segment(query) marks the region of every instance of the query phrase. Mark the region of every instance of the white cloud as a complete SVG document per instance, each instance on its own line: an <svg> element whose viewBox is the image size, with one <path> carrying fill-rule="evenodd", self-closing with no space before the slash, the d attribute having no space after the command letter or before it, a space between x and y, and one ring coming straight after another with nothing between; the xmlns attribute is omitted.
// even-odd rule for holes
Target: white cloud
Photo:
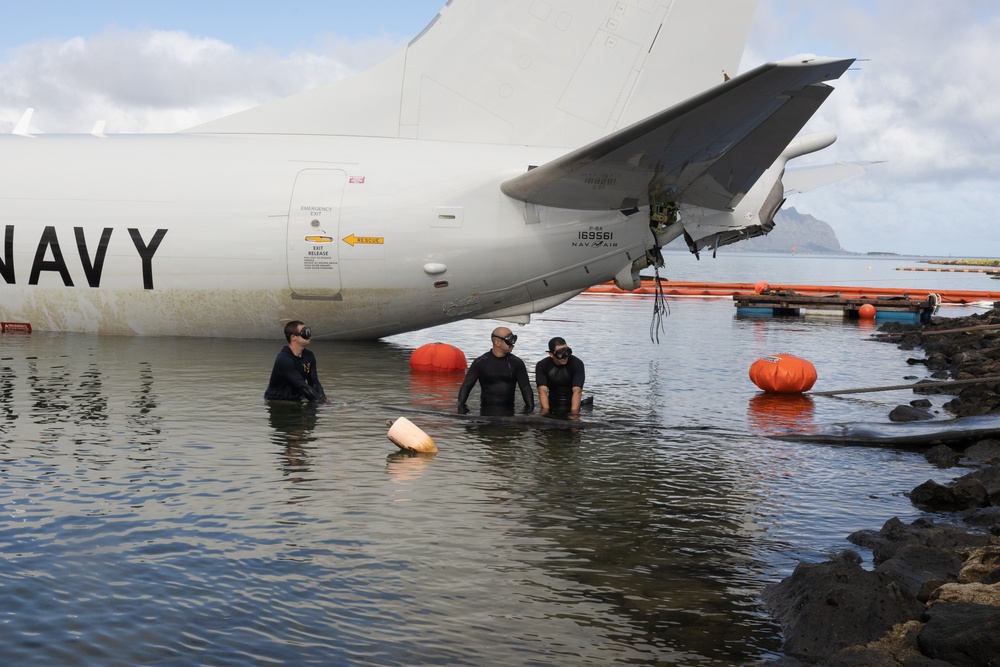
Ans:
<svg viewBox="0 0 1000 667"><path fill-rule="evenodd" d="M808 17L798 9L790 10L788 28L812 33L821 46L840 50L826 55L857 56L868 60L833 84L837 88L809 125L810 130L835 129L839 138L833 147L808 158L812 163L842 160L887 160L867 173L789 201L790 205L831 223L845 248L858 251L880 250L926 254L1000 255L1000 235L993 231L1000 202L1000 71L996 66L1000 50L993 36L1000 31L1000 15L992 3L973 2L942 5L938 2L887 0L880 2L811 3ZM760 39L779 39L782 11L791 4L777 1L762 6L762 11L779 12L764 29L751 37L754 55L776 47Z"/></svg>
<svg viewBox="0 0 1000 667"><path fill-rule="evenodd" d="M330 39L325 42L326 50L282 55L269 50L241 51L219 40L193 37L183 32L109 30L98 35L61 42L43 41L19 47L0 66L0 129L10 130L27 107L36 108L32 131L55 132L87 132L98 119L108 120L108 132L170 132L339 79L389 54L393 46L386 38L359 45L350 65L335 54L347 44Z"/></svg>

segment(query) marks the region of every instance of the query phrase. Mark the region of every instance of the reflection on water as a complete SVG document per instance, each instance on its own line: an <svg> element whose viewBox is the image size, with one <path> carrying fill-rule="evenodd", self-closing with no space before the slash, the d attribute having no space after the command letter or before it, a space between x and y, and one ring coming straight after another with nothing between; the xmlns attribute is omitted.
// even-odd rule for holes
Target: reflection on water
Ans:
<svg viewBox="0 0 1000 667"><path fill-rule="evenodd" d="M805 394L790 394L759 392L749 399L747 411L751 431L761 435L778 435L793 431L810 432L814 423L813 418L815 407L813 398Z"/></svg>
<svg viewBox="0 0 1000 667"><path fill-rule="evenodd" d="M408 375L409 383L409 393L415 406L445 410L453 409L457 402L457 396L458 390L464 378L464 374L451 372L447 373L412 371Z"/></svg>
<svg viewBox="0 0 1000 667"><path fill-rule="evenodd" d="M421 479L425 471L436 456L436 452L397 451L388 455L386 459L386 471L391 477L394 482L405 488ZM396 502L410 500L407 498L395 498Z"/></svg>
<svg viewBox="0 0 1000 667"><path fill-rule="evenodd" d="M280 450L284 459L283 470L290 482L304 482L308 473L311 461L309 444L317 439L313 432L316 427L319 406L314 403L283 401L269 401L266 405L271 431L271 440Z"/></svg>
<svg viewBox="0 0 1000 667"><path fill-rule="evenodd" d="M919 455L867 448L805 446L762 437L775 429L850 420L883 420L890 408L913 397L902 391L851 401L762 395L746 377L750 364L762 355L787 351L812 360L821 376L815 389L894 384L912 370L895 347L867 342L855 325L832 319L748 321L734 317L731 302L675 300L660 346L648 341L649 301L580 297L519 330L519 354L530 366L543 356L548 338L563 335L586 363L594 410L570 428L545 428L541 417L491 420L453 415L461 374L410 373L408 352L429 340L445 340L474 357L486 344L490 322L467 322L376 343L313 343L331 405L265 404L261 397L280 338L273 341L142 339L52 334L0 337L0 642L8 664L595 664L748 665L780 645L777 628L760 609L760 589L805 561L848 547L846 534L898 515L907 521L918 515L901 493L935 474ZM387 438L385 421L405 414L439 444L435 455L400 453Z"/></svg>

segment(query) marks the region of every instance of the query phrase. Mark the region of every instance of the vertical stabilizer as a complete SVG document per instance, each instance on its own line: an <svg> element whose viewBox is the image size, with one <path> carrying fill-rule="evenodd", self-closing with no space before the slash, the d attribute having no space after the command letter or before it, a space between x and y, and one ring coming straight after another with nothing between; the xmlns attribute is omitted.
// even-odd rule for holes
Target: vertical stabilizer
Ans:
<svg viewBox="0 0 1000 667"><path fill-rule="evenodd" d="M736 73L757 0L450 0L431 24L402 50L377 67L352 77L190 129L190 133L315 134L415 138L431 140L577 147L665 108L715 84Z"/></svg>
<svg viewBox="0 0 1000 667"><path fill-rule="evenodd" d="M639 67L627 107L618 124L618 129L641 120L737 75L758 0L676 0L670 4L662 23L657 24L658 32L648 54Z"/></svg>
<svg viewBox="0 0 1000 667"><path fill-rule="evenodd" d="M27 108L12 132L13 135L24 136L31 136L30 131L31 120L34 112L34 108Z"/></svg>

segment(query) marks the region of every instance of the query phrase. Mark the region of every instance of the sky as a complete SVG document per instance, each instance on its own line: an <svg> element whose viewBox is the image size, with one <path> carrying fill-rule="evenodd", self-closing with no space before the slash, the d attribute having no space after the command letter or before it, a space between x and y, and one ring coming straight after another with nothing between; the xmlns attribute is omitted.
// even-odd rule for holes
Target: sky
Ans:
<svg viewBox="0 0 1000 667"><path fill-rule="evenodd" d="M803 54L859 58L859 64L834 83L835 91L803 131L835 130L839 139L831 148L796 160L790 165L850 161L881 161L860 175L789 199L785 205L831 224L845 250L939 256L1000 257L1000 39L1000 4L993 0L836 0L760 0L741 68L744 72L762 63ZM303 0L294 4L248 0L90 0L38 0L29 3L0 0L0 132L10 132L28 107L34 108L31 132L89 132L96 120L105 119L108 132L170 132L302 91L367 68L396 51L426 26L446 0Z"/></svg>

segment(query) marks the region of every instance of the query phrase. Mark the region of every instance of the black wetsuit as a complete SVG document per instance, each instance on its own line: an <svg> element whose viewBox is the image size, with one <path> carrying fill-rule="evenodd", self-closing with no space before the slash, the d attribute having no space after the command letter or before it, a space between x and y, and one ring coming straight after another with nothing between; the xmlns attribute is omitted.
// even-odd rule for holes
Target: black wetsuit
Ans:
<svg viewBox="0 0 1000 667"><path fill-rule="evenodd" d="M309 349L303 349L300 357L296 357L287 345L276 356L268 386L264 395L265 400L300 400L305 399L312 402L325 402L327 398L319 380L315 356Z"/></svg>
<svg viewBox="0 0 1000 667"><path fill-rule="evenodd" d="M484 354L471 363L458 394L458 407L460 411L465 409L465 404L472 389L478 380L480 384L480 399L481 407L493 407L514 408L515 386L520 387L526 413L534 410L534 396L524 362L512 353L499 358L491 352Z"/></svg>
<svg viewBox="0 0 1000 667"><path fill-rule="evenodd" d="M584 363L575 356L570 356L566 364L559 365L550 357L545 357L537 363L535 369L536 385L548 387L548 398L550 411L568 412L572 406L572 391L574 387L583 387L585 380L585 370Z"/></svg>

